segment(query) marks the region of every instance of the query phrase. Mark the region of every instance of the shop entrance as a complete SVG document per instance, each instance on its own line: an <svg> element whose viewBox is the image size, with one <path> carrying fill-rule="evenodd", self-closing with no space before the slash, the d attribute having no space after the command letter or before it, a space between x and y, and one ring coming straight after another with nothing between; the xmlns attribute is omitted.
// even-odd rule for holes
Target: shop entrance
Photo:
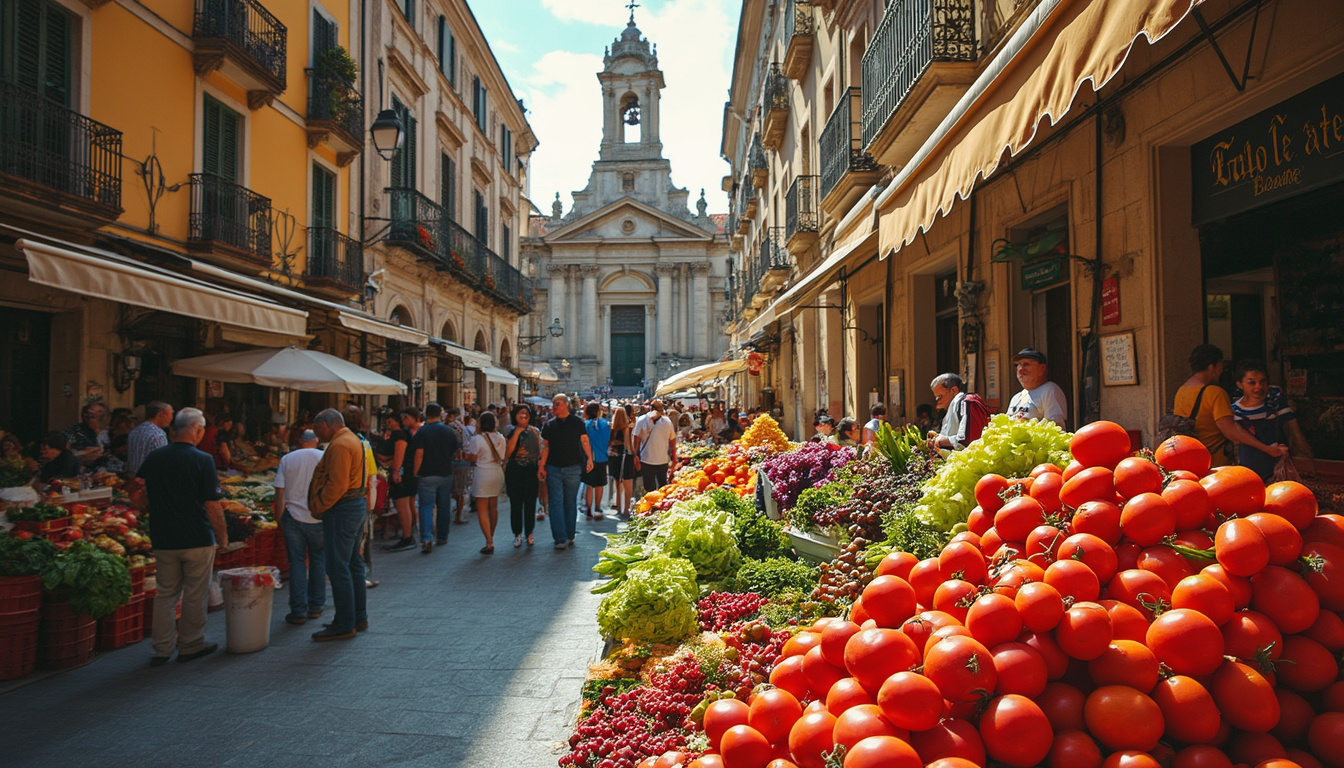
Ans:
<svg viewBox="0 0 1344 768"><path fill-rule="evenodd" d="M7 430L16 433L25 442L39 439L42 435L47 411L50 341L50 316L44 313L0 307L0 362L0 423Z"/></svg>
<svg viewBox="0 0 1344 768"><path fill-rule="evenodd" d="M1051 213L1038 219L1040 223L1010 230L1009 239L1013 256L1014 288L1012 306L1011 348L1002 357L1002 395L1004 406L1022 387L1016 379L1012 358L1020 349L1031 348L1043 353L1048 361L1048 379L1060 387L1066 399L1066 424L1060 426L1067 430L1078 424L1079 405L1075 385L1074 336L1069 257L1069 233L1067 216Z"/></svg>
<svg viewBox="0 0 1344 768"><path fill-rule="evenodd" d="M611 337L610 341L611 357L610 361L612 385L619 387L639 387L644 378L645 342L645 308L641 306L611 306Z"/></svg>

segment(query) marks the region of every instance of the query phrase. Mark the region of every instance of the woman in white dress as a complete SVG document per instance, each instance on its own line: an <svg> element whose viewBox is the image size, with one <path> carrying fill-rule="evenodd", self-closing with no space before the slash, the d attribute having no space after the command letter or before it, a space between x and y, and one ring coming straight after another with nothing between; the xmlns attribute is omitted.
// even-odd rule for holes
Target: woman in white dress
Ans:
<svg viewBox="0 0 1344 768"><path fill-rule="evenodd" d="M497 432L497 420L495 414L488 412L481 415L476 435L469 440L465 458L475 464L471 493L474 499L479 522L487 544L480 550L481 554L494 554L493 538L498 520L498 498L504 486L504 461L506 450L506 439Z"/></svg>

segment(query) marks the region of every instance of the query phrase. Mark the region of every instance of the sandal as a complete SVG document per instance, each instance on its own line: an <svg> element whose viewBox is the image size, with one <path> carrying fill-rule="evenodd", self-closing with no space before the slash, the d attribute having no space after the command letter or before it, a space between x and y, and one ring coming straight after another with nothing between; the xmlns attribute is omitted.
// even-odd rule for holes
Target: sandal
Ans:
<svg viewBox="0 0 1344 768"><path fill-rule="evenodd" d="M514 548L519 548L521 545L521 536L516 535L514 539L514 543L513 544Z"/></svg>
<svg viewBox="0 0 1344 768"><path fill-rule="evenodd" d="M603 514L600 511L593 513L591 519L595 520L600 521L605 519Z"/></svg>
<svg viewBox="0 0 1344 768"><path fill-rule="evenodd" d="M530 547L534 545L534 537L532 534L528 534L526 538L527 545Z"/></svg>
<svg viewBox="0 0 1344 768"><path fill-rule="evenodd" d="M494 554L494 546L487 546L480 549L480 554Z"/></svg>

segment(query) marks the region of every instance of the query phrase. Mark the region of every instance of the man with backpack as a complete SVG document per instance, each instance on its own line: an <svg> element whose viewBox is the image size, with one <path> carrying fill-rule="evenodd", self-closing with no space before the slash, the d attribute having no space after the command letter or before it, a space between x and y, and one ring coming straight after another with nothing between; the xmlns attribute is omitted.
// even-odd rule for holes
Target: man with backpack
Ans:
<svg viewBox="0 0 1344 768"><path fill-rule="evenodd" d="M938 408L945 409L946 413L939 431L928 431L928 438L932 446L943 452L962 450L980 437L989 420L990 411L979 395L966 393L964 381L957 373L944 373L934 378L930 385Z"/></svg>

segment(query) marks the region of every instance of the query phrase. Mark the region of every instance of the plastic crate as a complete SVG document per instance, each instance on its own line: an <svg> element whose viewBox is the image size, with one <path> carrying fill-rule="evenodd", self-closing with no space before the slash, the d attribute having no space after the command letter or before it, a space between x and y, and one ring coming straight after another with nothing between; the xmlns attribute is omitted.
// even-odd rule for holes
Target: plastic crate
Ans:
<svg viewBox="0 0 1344 768"><path fill-rule="evenodd" d="M145 580L147 576L157 572L153 564L128 568L131 579L131 595L141 595L145 590Z"/></svg>
<svg viewBox="0 0 1344 768"><path fill-rule="evenodd" d="M45 538L51 538L53 534L64 530L69 527L72 519L71 515L59 518L43 521L16 521L13 525L13 532L29 532Z"/></svg>
<svg viewBox="0 0 1344 768"><path fill-rule="evenodd" d="M42 580L36 576L22 576L20 577L0 577L0 614L27 612L40 610L42 602Z"/></svg>
<svg viewBox="0 0 1344 768"><path fill-rule="evenodd" d="M31 610L29 611L0 613L0 639L30 633L36 633L40 622L40 610Z"/></svg>
<svg viewBox="0 0 1344 768"><path fill-rule="evenodd" d="M283 574L288 574L290 566L287 547L287 543L284 536L277 534L275 541L274 554L273 558L275 567Z"/></svg>
<svg viewBox="0 0 1344 768"><path fill-rule="evenodd" d="M154 611L154 606L157 595L157 590L143 592L142 599L142 611L144 632L146 637L152 636Z"/></svg>
<svg viewBox="0 0 1344 768"><path fill-rule="evenodd" d="M34 671L36 664L38 641L38 624L34 621L30 632L6 636L0 634L0 680L10 680L25 676Z"/></svg>
<svg viewBox="0 0 1344 768"><path fill-rule="evenodd" d="M38 658L47 668L58 669L77 666L86 662L91 657L97 638L98 622L88 615L75 614L70 610L68 600L49 600L44 607L38 641Z"/></svg>
<svg viewBox="0 0 1344 768"><path fill-rule="evenodd" d="M215 570L220 570L246 566L252 554L250 544L245 542L243 547L222 553L217 553L215 557L214 566Z"/></svg>
<svg viewBox="0 0 1344 768"><path fill-rule="evenodd" d="M111 614L100 619L98 623L98 647L105 650L115 650L141 641L145 636L145 617L142 605L144 594L133 595L129 601Z"/></svg>

